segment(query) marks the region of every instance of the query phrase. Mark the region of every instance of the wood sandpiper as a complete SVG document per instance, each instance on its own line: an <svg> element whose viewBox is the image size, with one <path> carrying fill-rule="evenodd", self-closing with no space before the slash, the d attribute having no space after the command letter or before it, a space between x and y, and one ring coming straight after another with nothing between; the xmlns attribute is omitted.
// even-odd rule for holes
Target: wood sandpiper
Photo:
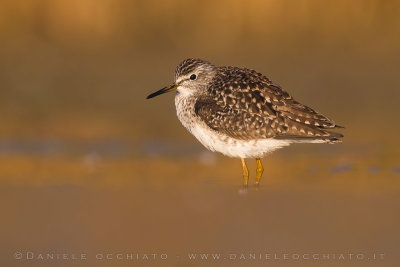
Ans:
<svg viewBox="0 0 400 267"><path fill-rule="evenodd" d="M190 132L209 150L219 152L230 157L240 158L243 168L244 186L247 187L249 178L249 172L245 162L245 158L255 158L257 164L255 184L258 186L263 172L263 167L260 159L273 151L293 143L339 143L344 135L329 130L335 128L341 128L335 122L311 108L296 101L284 90L265 76L251 69L228 66L216 66L205 60L189 58L180 63L175 70L175 82L147 96L148 99L170 91L176 91L175 103L178 118L186 129Z"/></svg>

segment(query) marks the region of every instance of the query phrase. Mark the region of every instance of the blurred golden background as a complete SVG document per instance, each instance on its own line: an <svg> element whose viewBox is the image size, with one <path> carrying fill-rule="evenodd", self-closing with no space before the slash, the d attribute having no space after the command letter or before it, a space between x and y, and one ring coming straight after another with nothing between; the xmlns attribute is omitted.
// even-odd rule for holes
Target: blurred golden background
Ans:
<svg viewBox="0 0 400 267"><path fill-rule="evenodd" d="M400 2L371 0L339 1L300 0L296 1L225 1L31 0L23 1L1 0L0 8L0 155L1 265L69 265L71 261L17 261L12 256L15 251L62 251L66 252L123 251L167 251L171 260L153 263L175 266L205 264L197 261L188 262L183 259L188 251L235 251L239 253L251 251L373 251L386 253L385 260L371 263L380 266L398 266L400 172L399 130ZM316 109L346 127L344 143L339 145L299 145L284 149L264 159L265 172L260 190L250 189L246 196L237 193L242 181L240 161L207 152L180 124L176 117L172 94L149 100L144 99L148 94L172 82L175 66L187 57L198 57L220 65L244 66L258 70L279 84L299 101ZM88 261L83 265L112 264L118 266L132 263ZM238 261L234 264L265 265L265 261ZM365 266L365 261L344 261L342 265ZM232 263L221 261L212 264L222 266ZM252 179L256 164L250 162ZM339 261L329 261L327 266L336 266ZM273 264L289 264L294 262L277 261ZM322 264L315 261L304 264Z"/></svg>

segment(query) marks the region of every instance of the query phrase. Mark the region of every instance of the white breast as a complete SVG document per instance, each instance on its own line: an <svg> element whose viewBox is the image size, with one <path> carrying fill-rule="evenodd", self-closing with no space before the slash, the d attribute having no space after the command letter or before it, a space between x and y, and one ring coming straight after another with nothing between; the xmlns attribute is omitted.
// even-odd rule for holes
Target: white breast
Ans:
<svg viewBox="0 0 400 267"><path fill-rule="evenodd" d="M230 157L243 158L262 158L269 153L282 147L290 145L290 141L285 140L267 139L262 139L242 140L236 139L220 133L218 133L207 126L207 125L198 124L191 128L191 133L206 147L210 150L218 152Z"/></svg>
<svg viewBox="0 0 400 267"><path fill-rule="evenodd" d="M190 132L207 148L212 151L219 152L229 157L246 158L262 158L267 154L277 149L290 145L291 142L287 140L263 139L242 140L233 138L218 132L209 127L194 114L194 107L195 99L188 97L184 97L181 95L176 95L175 102L178 118L186 129Z"/></svg>

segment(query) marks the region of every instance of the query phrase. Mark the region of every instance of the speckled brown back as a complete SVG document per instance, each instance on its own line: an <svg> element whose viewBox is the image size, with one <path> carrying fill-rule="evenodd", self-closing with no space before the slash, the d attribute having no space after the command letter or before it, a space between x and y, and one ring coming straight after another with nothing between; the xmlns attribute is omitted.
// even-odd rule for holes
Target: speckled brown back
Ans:
<svg viewBox="0 0 400 267"><path fill-rule="evenodd" d="M265 76L251 69L232 67L217 67L218 72L207 89L207 93L200 96L197 100L195 106L195 113L211 128L235 138L242 139L260 139L269 138L292 139L321 139L330 142L340 141L341 134L330 132L326 130L337 127L334 122L323 115L293 99L288 93L275 84Z"/></svg>

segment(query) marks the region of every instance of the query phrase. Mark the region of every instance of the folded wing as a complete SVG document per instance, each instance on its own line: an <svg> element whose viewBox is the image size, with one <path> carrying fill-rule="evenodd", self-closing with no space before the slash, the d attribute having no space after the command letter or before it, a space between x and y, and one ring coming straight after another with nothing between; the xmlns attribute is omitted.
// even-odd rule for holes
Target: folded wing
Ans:
<svg viewBox="0 0 400 267"><path fill-rule="evenodd" d="M296 101L286 92L263 75L252 70L232 67L224 67L223 75L217 76L215 82L208 89L208 93L198 99L195 105L195 112L210 128L223 133L231 137L239 139L262 139L269 138L303 140L322 140L328 142L339 142L343 135L328 130L341 127L327 117L304 105Z"/></svg>

